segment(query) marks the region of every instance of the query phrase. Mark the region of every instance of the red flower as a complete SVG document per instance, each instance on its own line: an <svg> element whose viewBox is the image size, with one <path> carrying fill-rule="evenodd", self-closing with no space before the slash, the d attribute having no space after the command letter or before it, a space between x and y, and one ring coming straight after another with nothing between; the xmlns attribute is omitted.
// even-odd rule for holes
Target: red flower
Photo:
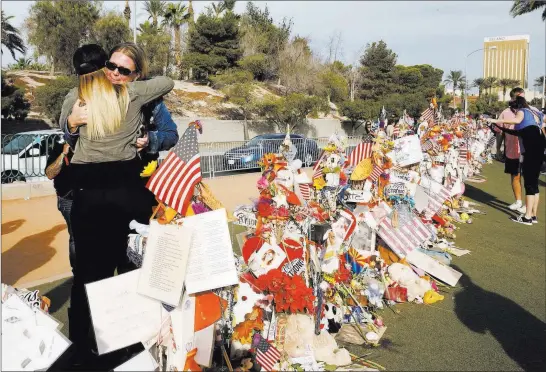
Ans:
<svg viewBox="0 0 546 372"><path fill-rule="evenodd" d="M258 215L262 217L268 217L272 215L273 211L273 207L269 204L266 202L259 201L257 208L258 211Z"/></svg>

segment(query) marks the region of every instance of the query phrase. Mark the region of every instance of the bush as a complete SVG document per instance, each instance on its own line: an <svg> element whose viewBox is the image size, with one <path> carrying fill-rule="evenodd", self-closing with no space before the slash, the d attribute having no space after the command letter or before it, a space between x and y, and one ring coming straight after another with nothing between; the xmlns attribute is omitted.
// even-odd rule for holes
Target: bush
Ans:
<svg viewBox="0 0 546 372"><path fill-rule="evenodd" d="M78 78L75 76L61 76L47 84L36 89L34 105L36 105L36 109L44 114L55 123L58 123L61 112L63 101L70 90L78 85Z"/></svg>
<svg viewBox="0 0 546 372"><path fill-rule="evenodd" d="M1 114L4 119L12 119L22 120L26 118L30 110L30 104L24 96L24 91L12 85L5 82L3 75L1 81Z"/></svg>
<svg viewBox="0 0 546 372"><path fill-rule="evenodd" d="M247 56L238 61L238 64L243 70L251 72L256 80L262 81L266 79L268 69L268 65L267 60L265 54L258 54Z"/></svg>
<svg viewBox="0 0 546 372"><path fill-rule="evenodd" d="M214 89L221 89L226 86L238 83L242 84L251 82L253 79L253 74L248 71L240 70L232 69L234 70L229 70L224 73L215 76L211 76L210 79L212 81Z"/></svg>
<svg viewBox="0 0 546 372"><path fill-rule="evenodd" d="M258 104L257 110L260 117L262 117L267 123L275 125L280 132L284 132L288 123L292 129L297 128L302 130L308 125L307 116L317 117L319 112L326 112L329 108L327 101L319 97L313 96L308 96L298 93L293 93L285 97L277 98L267 98Z"/></svg>

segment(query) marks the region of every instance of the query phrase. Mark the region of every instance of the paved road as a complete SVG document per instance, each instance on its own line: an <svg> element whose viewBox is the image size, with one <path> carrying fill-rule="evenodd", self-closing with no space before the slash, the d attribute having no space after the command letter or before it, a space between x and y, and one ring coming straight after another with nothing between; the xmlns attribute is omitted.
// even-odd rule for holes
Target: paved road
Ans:
<svg viewBox="0 0 546 372"><path fill-rule="evenodd" d="M389 370L427 370L431 371L474 370L500 371L505 370L544 370L546 366L545 358L546 342L546 277L545 270L546 214L545 195L546 177L541 179L540 223L531 227L512 223L508 219L511 214L507 207L512 201L508 177L502 173L502 164L496 163L485 167L484 175L489 179L485 183L467 185L467 197L483 205L479 208L488 214L474 217L474 224L464 225L457 232L457 246L473 251L470 255L453 259L453 266L464 274L456 288L448 290L444 301L430 306L409 304L398 305L399 315L387 310L381 312L388 327L381 347L370 349L350 347L351 351L358 355L372 353L368 358L381 364ZM52 314L66 324L62 332L68 332L66 313L70 290L70 280L63 280L39 287L52 301Z"/></svg>

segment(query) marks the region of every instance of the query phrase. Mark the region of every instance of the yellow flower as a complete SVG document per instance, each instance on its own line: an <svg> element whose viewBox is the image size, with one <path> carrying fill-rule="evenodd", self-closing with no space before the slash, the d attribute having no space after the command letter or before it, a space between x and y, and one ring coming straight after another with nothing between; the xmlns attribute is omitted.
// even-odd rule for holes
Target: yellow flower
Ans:
<svg viewBox="0 0 546 372"><path fill-rule="evenodd" d="M156 160L149 162L144 168L144 169L140 174L141 177L143 178L150 177L154 172L157 168L158 164Z"/></svg>
<svg viewBox="0 0 546 372"><path fill-rule="evenodd" d="M320 190L326 186L326 183L323 177L319 177L314 179L313 186L318 190Z"/></svg>

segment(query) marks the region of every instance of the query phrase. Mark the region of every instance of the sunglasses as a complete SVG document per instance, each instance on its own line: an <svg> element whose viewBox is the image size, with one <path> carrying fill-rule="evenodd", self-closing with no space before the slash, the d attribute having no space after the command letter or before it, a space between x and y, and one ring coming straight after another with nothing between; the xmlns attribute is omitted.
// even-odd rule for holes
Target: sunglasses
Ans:
<svg viewBox="0 0 546 372"><path fill-rule="evenodd" d="M120 74L126 76L128 76L137 71L131 71L130 69L120 66L119 66L113 62L109 61L107 61L105 62L105 66L108 70L113 71L114 71L117 69Z"/></svg>

